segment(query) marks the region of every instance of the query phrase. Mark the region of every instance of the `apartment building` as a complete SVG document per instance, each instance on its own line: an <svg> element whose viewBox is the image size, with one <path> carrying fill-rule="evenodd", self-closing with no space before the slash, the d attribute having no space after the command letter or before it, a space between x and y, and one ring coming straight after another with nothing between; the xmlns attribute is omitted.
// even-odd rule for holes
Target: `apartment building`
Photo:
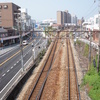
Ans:
<svg viewBox="0 0 100 100"><path fill-rule="evenodd" d="M61 13L63 13L63 24L66 23L67 23L67 13L65 11Z"/></svg>
<svg viewBox="0 0 100 100"><path fill-rule="evenodd" d="M97 14L95 15L94 16L89 18L89 19L84 22L83 21L82 27L87 31L92 30L90 31L94 31L92 32L93 40L96 42L100 41L99 40L99 15Z"/></svg>
<svg viewBox="0 0 100 100"><path fill-rule="evenodd" d="M89 18L88 20L84 21L82 25L84 29L85 28L87 31L89 29L93 31L94 30L99 30L99 22L98 15L99 14L95 15L94 16Z"/></svg>
<svg viewBox="0 0 100 100"><path fill-rule="evenodd" d="M57 24L61 24L62 26L63 22L63 15L62 11L57 11Z"/></svg>
<svg viewBox="0 0 100 100"><path fill-rule="evenodd" d="M23 31L27 31L33 28L34 21L32 20L30 15L28 15L28 10L25 8L19 10L21 10L21 15L22 25L22 29Z"/></svg>
<svg viewBox="0 0 100 100"><path fill-rule="evenodd" d="M67 10L65 11L57 11L57 24L65 25L63 24L67 23L71 23L71 15Z"/></svg>
<svg viewBox="0 0 100 100"><path fill-rule="evenodd" d="M71 15L66 9L67 18L66 19L66 23L71 23Z"/></svg>
<svg viewBox="0 0 100 100"><path fill-rule="evenodd" d="M71 14L71 23L77 25L77 16L73 14L72 16Z"/></svg>
<svg viewBox="0 0 100 100"><path fill-rule="evenodd" d="M27 9L23 8L25 9L21 9L21 14L22 26L22 30L25 31L25 30L28 31L29 30L30 22L31 17L28 15L28 13Z"/></svg>
<svg viewBox="0 0 100 100"><path fill-rule="evenodd" d="M9 28L15 28L17 25L16 19L18 18L17 14L20 13L20 9L19 11L20 7L19 6L13 3L0 3L0 27Z"/></svg>

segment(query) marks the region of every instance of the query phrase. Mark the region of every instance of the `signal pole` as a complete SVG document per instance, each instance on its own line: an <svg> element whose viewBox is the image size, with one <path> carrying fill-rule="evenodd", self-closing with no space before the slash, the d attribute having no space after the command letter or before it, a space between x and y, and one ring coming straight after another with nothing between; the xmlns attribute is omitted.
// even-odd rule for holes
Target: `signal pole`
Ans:
<svg viewBox="0 0 100 100"><path fill-rule="evenodd" d="M98 61L97 68L97 72L99 72L100 62L100 0L99 1L99 6L98 4L99 12L98 10L99 14L98 16L99 26L99 39L98 52Z"/></svg>

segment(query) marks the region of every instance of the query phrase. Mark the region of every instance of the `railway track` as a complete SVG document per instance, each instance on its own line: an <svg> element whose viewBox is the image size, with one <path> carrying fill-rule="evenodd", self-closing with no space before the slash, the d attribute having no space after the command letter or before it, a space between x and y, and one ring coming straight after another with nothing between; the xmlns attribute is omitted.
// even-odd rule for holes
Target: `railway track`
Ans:
<svg viewBox="0 0 100 100"><path fill-rule="evenodd" d="M67 70L66 75L67 73L66 77L67 75L67 96L66 100L81 100L80 95L80 93L78 85L77 76L75 64L72 50L70 42L68 35L66 35L67 40L66 38L67 49L66 47L67 53L67 64L66 68ZM44 64L44 65L38 77L32 90L28 98L28 100L41 100L42 94L44 93L43 90L45 86L45 84L47 80L47 78L49 74L52 64L54 60L54 57L58 41L58 39L57 38L59 37L59 35L56 39L54 42L50 52L45 63Z"/></svg>
<svg viewBox="0 0 100 100"><path fill-rule="evenodd" d="M50 52L45 63L44 64L44 65L41 71L35 84L32 90L30 96L29 94L28 100L40 100L41 98L44 87L49 73L50 72L50 68L51 68L54 57L55 52L58 40L56 38L54 42L54 43Z"/></svg>
<svg viewBox="0 0 100 100"><path fill-rule="evenodd" d="M67 62L68 66L67 64L68 67L67 70L68 68L67 73L68 78L67 76L68 83L67 88L68 86L67 91L68 99L65 100L81 100L80 95L80 93L78 85L77 76L75 64L72 50L69 38L66 39L67 47Z"/></svg>

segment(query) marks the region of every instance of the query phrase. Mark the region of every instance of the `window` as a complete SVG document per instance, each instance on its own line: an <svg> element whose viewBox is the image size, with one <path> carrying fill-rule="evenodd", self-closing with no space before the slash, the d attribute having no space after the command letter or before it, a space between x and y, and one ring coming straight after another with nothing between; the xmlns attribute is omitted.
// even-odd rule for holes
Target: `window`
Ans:
<svg viewBox="0 0 100 100"><path fill-rule="evenodd" d="M98 24L98 18L96 18L96 24Z"/></svg>
<svg viewBox="0 0 100 100"><path fill-rule="evenodd" d="M9 7L6 5L3 6L5 10L6 9Z"/></svg>
<svg viewBox="0 0 100 100"><path fill-rule="evenodd" d="M0 20L0 25L2 23Z"/></svg>
<svg viewBox="0 0 100 100"><path fill-rule="evenodd" d="M2 6L0 4L0 9L2 9Z"/></svg>

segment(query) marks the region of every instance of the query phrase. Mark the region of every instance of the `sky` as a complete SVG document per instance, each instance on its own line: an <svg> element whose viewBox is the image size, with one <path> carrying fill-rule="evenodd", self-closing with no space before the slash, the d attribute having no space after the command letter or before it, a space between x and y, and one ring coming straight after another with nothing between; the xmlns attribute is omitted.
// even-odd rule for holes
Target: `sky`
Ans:
<svg viewBox="0 0 100 100"><path fill-rule="evenodd" d="M57 19L57 11L60 11L58 10L63 11L67 10L70 12L68 13L75 14L80 20L83 16L86 19L90 18L88 17L93 17L94 14L98 14L98 5L99 1L98 3L99 0L95 0L96 1L94 4L94 0L4 0L0 0L0 2L12 2L18 5L22 8L27 8L28 12L28 13L32 18L33 19L38 20L36 21L41 21L43 20L52 18L53 19Z"/></svg>

